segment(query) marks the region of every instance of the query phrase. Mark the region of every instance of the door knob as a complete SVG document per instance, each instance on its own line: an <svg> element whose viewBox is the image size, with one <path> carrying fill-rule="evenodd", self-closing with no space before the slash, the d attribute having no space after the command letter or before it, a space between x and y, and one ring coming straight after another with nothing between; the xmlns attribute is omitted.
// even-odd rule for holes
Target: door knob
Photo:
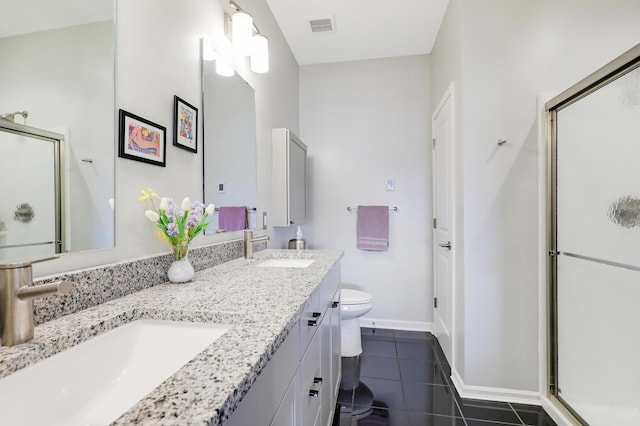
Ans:
<svg viewBox="0 0 640 426"><path fill-rule="evenodd" d="M439 246L447 249L450 250L452 249L451 243L450 241L445 244L439 244Z"/></svg>

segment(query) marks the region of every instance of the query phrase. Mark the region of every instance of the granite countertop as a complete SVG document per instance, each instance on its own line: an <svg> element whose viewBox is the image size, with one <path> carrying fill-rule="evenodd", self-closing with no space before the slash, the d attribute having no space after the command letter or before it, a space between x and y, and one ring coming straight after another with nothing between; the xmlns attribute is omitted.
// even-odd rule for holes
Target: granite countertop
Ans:
<svg viewBox="0 0 640 426"><path fill-rule="evenodd" d="M233 411L295 324L306 303L326 274L342 255L340 251L318 251L266 250L255 254L254 259L236 259L196 273L192 283L180 284L163 284L36 326L34 339L28 343L12 347L0 347L0 378L84 341L100 333L137 319L157 319L220 323L232 326L228 331L119 418L114 424L202 424L221 425ZM314 262L307 268L277 268L255 267L261 261L275 257L292 257L315 258Z"/></svg>

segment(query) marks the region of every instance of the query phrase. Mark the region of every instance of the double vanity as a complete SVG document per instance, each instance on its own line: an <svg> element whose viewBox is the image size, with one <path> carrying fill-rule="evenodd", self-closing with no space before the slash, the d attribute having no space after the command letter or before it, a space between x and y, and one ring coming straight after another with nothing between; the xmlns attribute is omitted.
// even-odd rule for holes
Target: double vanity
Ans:
<svg viewBox="0 0 640 426"><path fill-rule="evenodd" d="M239 258L197 272L193 282L185 284L161 284L37 325L34 340L17 346L0 348L0 404L6 424L129 424L278 425L327 425L332 419L340 377L340 323L339 296L341 251L306 251L266 250L255 254L254 259Z"/></svg>

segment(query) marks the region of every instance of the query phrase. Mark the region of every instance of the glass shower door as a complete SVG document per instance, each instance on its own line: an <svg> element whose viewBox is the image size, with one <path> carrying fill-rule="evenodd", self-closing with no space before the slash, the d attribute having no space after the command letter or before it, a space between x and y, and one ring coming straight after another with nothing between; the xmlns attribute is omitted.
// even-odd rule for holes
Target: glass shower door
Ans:
<svg viewBox="0 0 640 426"><path fill-rule="evenodd" d="M0 132L0 198L0 263L7 263L50 256L60 251L61 243L61 232L59 150L60 139L37 137L31 134L14 130L6 131L4 125ZM17 128L31 129L24 126L11 126Z"/></svg>
<svg viewBox="0 0 640 426"><path fill-rule="evenodd" d="M553 391L556 397L585 423L593 426L626 425L640 425L640 70L636 68L621 73L606 84L555 110L555 251L555 273L553 283L555 322Z"/></svg>

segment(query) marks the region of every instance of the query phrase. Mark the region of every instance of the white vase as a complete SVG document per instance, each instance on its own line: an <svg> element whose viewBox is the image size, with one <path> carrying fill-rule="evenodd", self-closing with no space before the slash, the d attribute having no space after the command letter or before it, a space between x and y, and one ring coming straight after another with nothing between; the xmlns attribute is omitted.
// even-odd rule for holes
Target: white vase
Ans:
<svg viewBox="0 0 640 426"><path fill-rule="evenodd" d="M174 261L171 265L167 273L170 283L183 283L191 281L195 273L194 269L190 262L189 263L188 257L184 257L183 259Z"/></svg>

